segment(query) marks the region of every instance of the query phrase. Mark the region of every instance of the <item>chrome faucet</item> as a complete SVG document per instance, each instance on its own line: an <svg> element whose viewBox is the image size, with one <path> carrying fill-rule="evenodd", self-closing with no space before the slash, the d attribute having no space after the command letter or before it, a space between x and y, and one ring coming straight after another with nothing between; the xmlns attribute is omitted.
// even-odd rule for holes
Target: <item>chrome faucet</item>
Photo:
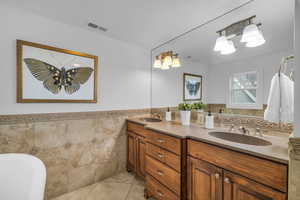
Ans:
<svg viewBox="0 0 300 200"><path fill-rule="evenodd" d="M235 128L234 124L231 124L229 130L229 132L233 132L235 129Z"/></svg>
<svg viewBox="0 0 300 200"><path fill-rule="evenodd" d="M261 129L257 127L255 130L255 136L263 137L263 135Z"/></svg>
<svg viewBox="0 0 300 200"><path fill-rule="evenodd" d="M250 135L250 131L244 127L242 126L240 126L238 130L244 135Z"/></svg>

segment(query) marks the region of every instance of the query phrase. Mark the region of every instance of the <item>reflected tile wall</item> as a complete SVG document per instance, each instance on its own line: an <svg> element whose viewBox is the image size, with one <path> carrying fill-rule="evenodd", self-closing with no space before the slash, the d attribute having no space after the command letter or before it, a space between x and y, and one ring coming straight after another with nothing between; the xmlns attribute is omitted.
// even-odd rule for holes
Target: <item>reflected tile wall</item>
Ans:
<svg viewBox="0 0 300 200"><path fill-rule="evenodd" d="M111 176L126 169L126 130L125 121L127 117L146 114L150 111L145 109L143 110L109 111L105 112L73 113L49 114L15 115L0 116L0 153L25 153L33 155L39 158L45 163L47 170L47 175L46 196L49 199L91 184Z"/></svg>
<svg viewBox="0 0 300 200"><path fill-rule="evenodd" d="M291 138L290 136L289 149L290 162L289 165L289 200L299 200L300 198L300 153L300 138L296 138L292 136Z"/></svg>

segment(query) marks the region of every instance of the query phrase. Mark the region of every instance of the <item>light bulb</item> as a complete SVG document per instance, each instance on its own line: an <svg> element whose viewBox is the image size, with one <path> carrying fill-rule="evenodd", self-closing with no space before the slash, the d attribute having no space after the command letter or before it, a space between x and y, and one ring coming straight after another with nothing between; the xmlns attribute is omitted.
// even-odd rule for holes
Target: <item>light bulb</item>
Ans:
<svg viewBox="0 0 300 200"><path fill-rule="evenodd" d="M163 62L167 64L165 65L169 65L167 66L172 65L172 57L169 55L168 55L164 58Z"/></svg>
<svg viewBox="0 0 300 200"><path fill-rule="evenodd" d="M179 59L177 55L176 54L173 58L172 65L172 67L177 68L177 67L181 67L181 64Z"/></svg>
<svg viewBox="0 0 300 200"><path fill-rule="evenodd" d="M167 64L164 60L161 68L163 70L168 70L170 68L168 64L168 62Z"/></svg>
<svg viewBox="0 0 300 200"><path fill-rule="evenodd" d="M256 47L261 45L265 43L265 40L262 33L255 24L250 24L244 28L243 34L241 40L241 42L245 42L247 47Z"/></svg>
<svg viewBox="0 0 300 200"><path fill-rule="evenodd" d="M217 38L216 43L214 49L214 51L221 51L226 48L227 44L227 40L226 36L219 36L221 37Z"/></svg>
<svg viewBox="0 0 300 200"><path fill-rule="evenodd" d="M233 41L229 40L227 40L227 44L225 45L223 50L221 52L222 55L226 55L231 54L237 51L236 50L236 49L234 45Z"/></svg>
<svg viewBox="0 0 300 200"><path fill-rule="evenodd" d="M154 68L161 68L162 67L161 62L161 61L157 56L154 62L153 67Z"/></svg>
<svg viewBox="0 0 300 200"><path fill-rule="evenodd" d="M255 36L256 37L249 37L249 39L247 43L246 42L246 47L255 47L263 45L266 41L265 40L261 32L262 31L258 31L260 32L260 34Z"/></svg>

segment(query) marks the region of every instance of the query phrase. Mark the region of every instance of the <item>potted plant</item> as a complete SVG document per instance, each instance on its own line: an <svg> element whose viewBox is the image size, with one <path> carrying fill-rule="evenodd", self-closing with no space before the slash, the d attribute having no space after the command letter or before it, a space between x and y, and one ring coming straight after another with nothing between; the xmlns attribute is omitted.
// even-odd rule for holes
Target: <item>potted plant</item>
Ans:
<svg viewBox="0 0 300 200"><path fill-rule="evenodd" d="M205 120L204 121L205 117L204 110L206 108L206 104L202 104L204 103L200 101L201 102L195 102L193 105L193 109L196 110L197 114L197 123L201 125L203 125Z"/></svg>
<svg viewBox="0 0 300 200"><path fill-rule="evenodd" d="M193 105L193 109L194 109L198 112L203 112L206 107L206 106L207 105L202 102L195 102Z"/></svg>
<svg viewBox="0 0 300 200"><path fill-rule="evenodd" d="M178 109L180 112L180 116L182 125L190 125L191 109L192 111L193 107L191 104L185 103L181 103L178 105Z"/></svg>

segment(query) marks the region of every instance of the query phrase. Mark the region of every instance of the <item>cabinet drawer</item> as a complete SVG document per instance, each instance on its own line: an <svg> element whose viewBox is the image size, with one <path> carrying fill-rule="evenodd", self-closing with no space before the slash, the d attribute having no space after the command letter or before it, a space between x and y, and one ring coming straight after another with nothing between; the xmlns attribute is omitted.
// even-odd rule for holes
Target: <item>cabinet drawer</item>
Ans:
<svg viewBox="0 0 300 200"><path fill-rule="evenodd" d="M178 195L180 195L180 174L178 173L174 170L160 162L154 159L147 155L146 158L146 173L152 176L158 180L164 185L174 192Z"/></svg>
<svg viewBox="0 0 300 200"><path fill-rule="evenodd" d="M137 124L132 122L128 122L127 125L127 130L134 133L141 135L141 136L146 137L147 133L147 130L145 130L143 125Z"/></svg>
<svg viewBox="0 0 300 200"><path fill-rule="evenodd" d="M287 178L288 172L287 165L282 164L259 158L253 156L222 148L212 145L201 142L194 141L192 140L188 140L188 154L192 156L211 163L220 167L237 173L256 181L274 188L279 190L283 192L287 192Z"/></svg>
<svg viewBox="0 0 300 200"><path fill-rule="evenodd" d="M147 143L146 146L146 153L149 155L165 164L179 172L180 172L181 168L181 161L180 156L178 156L159 147L149 143Z"/></svg>
<svg viewBox="0 0 300 200"><path fill-rule="evenodd" d="M146 178L146 184L147 192L149 196L149 197L153 197L157 199L158 200L179 200L179 197L177 196L171 191L164 186L162 185L157 181L153 178L151 176L147 175Z"/></svg>
<svg viewBox="0 0 300 200"><path fill-rule="evenodd" d="M148 142L159 146L176 154L179 155L181 154L181 144L180 139L163 134L152 131L149 130L147 133L147 140Z"/></svg>

